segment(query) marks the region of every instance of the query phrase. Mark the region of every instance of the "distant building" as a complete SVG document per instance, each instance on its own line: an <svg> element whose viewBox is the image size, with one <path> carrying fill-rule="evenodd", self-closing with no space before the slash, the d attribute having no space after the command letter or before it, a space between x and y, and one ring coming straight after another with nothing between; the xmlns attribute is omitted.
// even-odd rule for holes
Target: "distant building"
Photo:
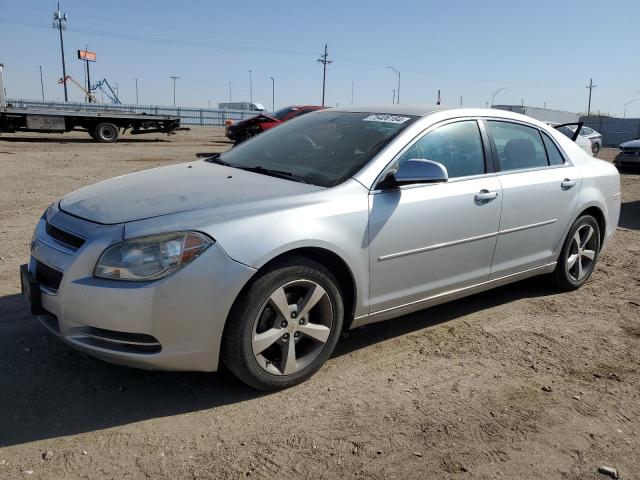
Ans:
<svg viewBox="0 0 640 480"><path fill-rule="evenodd" d="M515 112L529 116L543 122L556 122L561 124L578 122L580 118L580 114L578 113L569 112L536 107L516 105L494 105L492 108Z"/></svg>

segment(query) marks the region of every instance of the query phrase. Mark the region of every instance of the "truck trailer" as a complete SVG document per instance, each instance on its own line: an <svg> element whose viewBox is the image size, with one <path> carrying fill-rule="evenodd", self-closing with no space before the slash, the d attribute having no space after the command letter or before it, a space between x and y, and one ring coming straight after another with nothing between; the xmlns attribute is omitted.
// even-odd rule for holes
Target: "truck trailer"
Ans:
<svg viewBox="0 0 640 480"><path fill-rule="evenodd" d="M105 110L95 111L76 108L16 108L6 102L3 74L4 65L0 63L0 132L19 132L61 133L73 131L86 131L95 141L103 143L111 143L116 142L120 133L130 129L130 134L157 133L174 134L180 127L180 118L175 116L139 114Z"/></svg>
<svg viewBox="0 0 640 480"><path fill-rule="evenodd" d="M225 103L218 103L218 108L221 109L237 110L254 111L260 112L266 110L264 106L260 103L244 102L227 102Z"/></svg>

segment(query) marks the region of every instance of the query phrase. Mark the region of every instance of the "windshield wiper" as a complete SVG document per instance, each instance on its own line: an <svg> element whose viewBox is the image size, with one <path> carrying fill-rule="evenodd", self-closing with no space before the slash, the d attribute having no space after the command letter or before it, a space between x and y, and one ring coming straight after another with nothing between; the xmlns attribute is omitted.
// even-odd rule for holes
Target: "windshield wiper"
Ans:
<svg viewBox="0 0 640 480"><path fill-rule="evenodd" d="M302 183L308 183L301 177L295 175L291 172L284 171L272 169L268 169L261 166L246 167L234 166L236 168L243 170L275 177L294 181Z"/></svg>

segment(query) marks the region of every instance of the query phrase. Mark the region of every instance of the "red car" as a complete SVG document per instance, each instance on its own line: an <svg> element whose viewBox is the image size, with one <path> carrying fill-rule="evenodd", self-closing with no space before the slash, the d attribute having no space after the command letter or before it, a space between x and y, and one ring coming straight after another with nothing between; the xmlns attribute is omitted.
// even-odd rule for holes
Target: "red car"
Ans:
<svg viewBox="0 0 640 480"><path fill-rule="evenodd" d="M273 114L262 113L256 116L241 121L236 124L231 124L226 127L226 137L238 144L251 137L291 119L310 112L327 108L322 106L304 105L295 105L280 109Z"/></svg>

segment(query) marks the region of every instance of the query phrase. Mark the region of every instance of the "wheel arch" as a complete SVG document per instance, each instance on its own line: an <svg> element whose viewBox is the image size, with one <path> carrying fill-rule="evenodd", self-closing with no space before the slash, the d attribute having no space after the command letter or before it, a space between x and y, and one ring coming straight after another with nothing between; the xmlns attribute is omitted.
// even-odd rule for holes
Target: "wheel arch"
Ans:
<svg viewBox="0 0 640 480"><path fill-rule="evenodd" d="M595 205L592 205L586 208L585 208L578 214L576 218L579 218L585 215L589 215L595 218L599 228L600 232L600 249L601 251L604 238L606 234L606 226L607 228L606 219L604 213L601 208Z"/></svg>
<svg viewBox="0 0 640 480"><path fill-rule="evenodd" d="M271 266L288 258L300 256L310 259L322 265L330 271L335 277L343 297L345 317L343 329L348 330L353 320L357 303L357 289L356 280L351 268L345 260L338 254L326 248L315 246L305 246L290 249L278 254L261 265L256 272L243 287L236 299L239 298L252 283L259 274Z"/></svg>

